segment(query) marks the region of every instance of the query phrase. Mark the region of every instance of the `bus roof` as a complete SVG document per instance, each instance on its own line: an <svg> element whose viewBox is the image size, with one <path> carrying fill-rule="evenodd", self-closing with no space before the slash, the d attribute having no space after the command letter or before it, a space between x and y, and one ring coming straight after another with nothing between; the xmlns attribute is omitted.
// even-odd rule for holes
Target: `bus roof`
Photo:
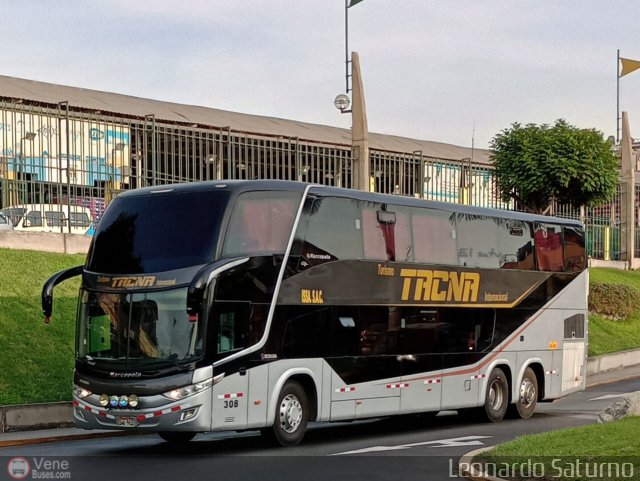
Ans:
<svg viewBox="0 0 640 481"><path fill-rule="evenodd" d="M454 213L488 216L524 221L550 223L577 226L582 226L581 222L577 220L516 211L478 207L459 204L427 200L405 196L377 193L356 190L295 181L281 180L219 180L211 181L171 184L143 188L121 193L118 197L129 197L164 192L183 192L224 189L229 190L235 194L243 192L259 190L276 190L302 192L311 185L310 193L346 197L360 200L404 206L423 207Z"/></svg>

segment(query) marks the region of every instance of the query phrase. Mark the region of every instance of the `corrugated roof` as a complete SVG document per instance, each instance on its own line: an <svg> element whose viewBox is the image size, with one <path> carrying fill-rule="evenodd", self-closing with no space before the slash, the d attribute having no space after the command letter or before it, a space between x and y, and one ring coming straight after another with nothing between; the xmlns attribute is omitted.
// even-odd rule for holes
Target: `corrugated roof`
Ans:
<svg viewBox="0 0 640 481"><path fill-rule="evenodd" d="M305 140L334 144L351 145L351 134L349 129L277 118L240 113L205 107L180 104L87 89L53 84L4 76L0 76L0 98L57 105L60 101L68 101L70 107L119 115L133 116L143 118L154 113L156 120L220 128L229 127L235 131L274 136L295 137ZM375 133L369 133L370 148L387 151L408 153L421 150L424 156L442 159L458 160L471 157L471 149L450 144ZM484 149L474 149L473 156L475 164L489 164L489 151Z"/></svg>

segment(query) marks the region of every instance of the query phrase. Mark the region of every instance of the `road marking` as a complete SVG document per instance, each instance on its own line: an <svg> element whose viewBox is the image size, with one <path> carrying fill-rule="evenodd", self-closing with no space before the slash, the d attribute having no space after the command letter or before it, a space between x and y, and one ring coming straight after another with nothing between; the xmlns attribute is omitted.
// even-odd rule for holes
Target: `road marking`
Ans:
<svg viewBox="0 0 640 481"><path fill-rule="evenodd" d="M428 446L432 448L454 447L465 446L476 446L485 444L479 439L485 439L493 437L491 436L466 436L463 437L444 439L422 442L405 444L392 446L378 446L331 454L334 455L361 454L375 452L399 450L404 450L419 446Z"/></svg>
<svg viewBox="0 0 640 481"><path fill-rule="evenodd" d="M611 394L605 395L598 397L590 399L589 400L589 401L593 401L610 399L619 398L624 396L628 393L623 393L619 394Z"/></svg>

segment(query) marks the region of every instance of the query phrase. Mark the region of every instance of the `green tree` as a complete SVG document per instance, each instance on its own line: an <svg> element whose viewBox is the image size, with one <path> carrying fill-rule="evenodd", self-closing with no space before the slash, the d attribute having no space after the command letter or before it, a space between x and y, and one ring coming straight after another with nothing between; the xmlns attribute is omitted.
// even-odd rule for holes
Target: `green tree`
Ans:
<svg viewBox="0 0 640 481"><path fill-rule="evenodd" d="M602 133L594 129L580 129L560 119L553 126L529 124L525 126L517 123L497 134L490 143L491 155L499 190L504 201L513 199L519 203L520 207L532 212L547 214L554 200L574 207L599 205L612 199L620 179L619 162L610 142L605 140Z"/></svg>

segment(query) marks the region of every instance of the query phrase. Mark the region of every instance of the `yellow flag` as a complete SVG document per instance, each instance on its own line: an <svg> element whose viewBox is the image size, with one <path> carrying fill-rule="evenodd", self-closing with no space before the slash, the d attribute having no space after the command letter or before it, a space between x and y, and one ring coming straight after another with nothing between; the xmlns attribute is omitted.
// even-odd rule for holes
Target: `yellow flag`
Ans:
<svg viewBox="0 0 640 481"><path fill-rule="evenodd" d="M628 59L626 58L620 58L620 59L622 66L622 70L619 75L621 77L630 73L640 68L640 61Z"/></svg>

